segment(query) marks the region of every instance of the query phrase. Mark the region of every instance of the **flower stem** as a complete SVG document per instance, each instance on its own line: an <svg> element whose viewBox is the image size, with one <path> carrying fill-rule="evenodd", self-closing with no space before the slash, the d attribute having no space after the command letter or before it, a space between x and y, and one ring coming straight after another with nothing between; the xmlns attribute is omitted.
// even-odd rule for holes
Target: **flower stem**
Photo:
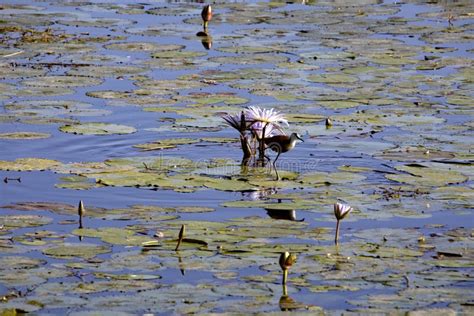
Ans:
<svg viewBox="0 0 474 316"><path fill-rule="evenodd" d="M245 136L241 134L240 137L241 145L243 153L243 157L242 162L244 165L248 165L248 161L249 163L251 156L252 158L252 151L248 142L248 140Z"/></svg>
<svg viewBox="0 0 474 316"><path fill-rule="evenodd" d="M288 269L284 269L283 272L283 277L282 284L285 285L286 285L288 273Z"/></svg>
<svg viewBox="0 0 474 316"><path fill-rule="evenodd" d="M337 246L338 242L339 236L340 220L337 220L336 228L335 239L335 243Z"/></svg>
<svg viewBox="0 0 474 316"><path fill-rule="evenodd" d="M261 163L263 168L265 165L265 141L266 129L269 123L267 122L264 126L262 130L261 137L259 140L259 160Z"/></svg>

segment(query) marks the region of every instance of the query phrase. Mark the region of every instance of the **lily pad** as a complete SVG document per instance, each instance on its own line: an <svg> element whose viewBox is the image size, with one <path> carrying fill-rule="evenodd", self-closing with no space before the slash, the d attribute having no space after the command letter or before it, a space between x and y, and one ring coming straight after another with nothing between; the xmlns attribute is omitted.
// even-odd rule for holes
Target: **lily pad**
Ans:
<svg viewBox="0 0 474 316"><path fill-rule="evenodd" d="M0 161L0 170L21 171L41 171L50 169L57 166L59 166L62 164L59 161L55 160L39 158L20 158L13 161Z"/></svg>
<svg viewBox="0 0 474 316"><path fill-rule="evenodd" d="M98 255L107 253L112 252L110 248L106 246L100 246L92 244L81 243L81 244L66 243L61 246L51 247L42 251L45 255L57 258L62 258L71 259L77 257L81 258L88 259L92 258Z"/></svg>
<svg viewBox="0 0 474 316"><path fill-rule="evenodd" d="M148 42L126 42L122 43L117 43L105 45L105 49L121 50L134 52L137 51L174 51L183 49L184 47L183 45L169 44L162 44L162 45L154 43Z"/></svg>
<svg viewBox="0 0 474 316"><path fill-rule="evenodd" d="M358 78L357 78L353 76L342 74L322 74L320 75L312 75L308 76L308 80L313 82L329 84L353 84L357 82L358 82Z"/></svg>
<svg viewBox="0 0 474 316"><path fill-rule="evenodd" d="M405 172L404 174L389 174L385 177L390 180L416 185L428 186L435 187L464 182L468 180L468 177L457 171L453 170L446 170L428 167L422 165L410 166L412 165L397 166L396 169L400 171Z"/></svg>
<svg viewBox="0 0 474 316"><path fill-rule="evenodd" d="M15 133L0 133L0 139L24 140L41 139L47 138L51 137L51 134L46 133L26 132L17 132Z"/></svg>
<svg viewBox="0 0 474 316"><path fill-rule="evenodd" d="M32 79L28 79L21 82L22 84L27 86L48 87L77 87L92 86L101 84L102 80L95 78L91 78L88 76L43 76L44 77L39 77Z"/></svg>
<svg viewBox="0 0 474 316"><path fill-rule="evenodd" d="M60 188L66 189L85 190L91 189L95 187L95 183L90 182L86 177L80 176L71 176L69 177L61 177L60 179L62 182L55 185L55 187Z"/></svg>
<svg viewBox="0 0 474 316"><path fill-rule="evenodd" d="M104 123L95 123L83 123L71 125L65 125L59 128L60 131L67 133L77 134L84 135L106 135L117 134L119 135L135 133L136 129L132 127L124 125Z"/></svg>
<svg viewBox="0 0 474 316"><path fill-rule="evenodd" d="M357 174L348 172L335 172L331 173L321 172L310 172L312 173L307 173L301 176L300 181L306 184L321 185L342 184L346 183L359 182L365 179L366 177L362 175Z"/></svg>
<svg viewBox="0 0 474 316"><path fill-rule="evenodd" d="M138 246L145 242L152 240L152 238L145 236L141 235L137 235L131 230L124 229L118 228L107 228L95 229L81 228L73 231L72 233L78 236L87 237L92 237L99 238L103 241L107 243L115 245Z"/></svg>
<svg viewBox="0 0 474 316"><path fill-rule="evenodd" d="M0 218L0 226L7 228L14 228L33 227L42 226L48 224L52 222L52 218L44 216L38 215L2 215Z"/></svg>
<svg viewBox="0 0 474 316"><path fill-rule="evenodd" d="M67 74L73 76L92 76L96 78L114 77L137 74L142 73L147 71L147 69L135 66L82 66L84 67L79 67L75 69L71 69Z"/></svg>
<svg viewBox="0 0 474 316"><path fill-rule="evenodd" d="M175 148L179 145L188 144L192 144L197 143L200 141L198 139L186 138L175 138L173 139L166 139L144 144L138 144L133 146L133 147L141 149L145 151L156 150L161 150L166 149Z"/></svg>
<svg viewBox="0 0 474 316"><path fill-rule="evenodd" d="M19 101L7 104L5 107L9 113L13 113L17 116L21 116L30 117L34 119L41 117L75 116L97 116L110 114L110 111L93 108L91 104L66 100L32 100L28 101Z"/></svg>
<svg viewBox="0 0 474 316"><path fill-rule="evenodd" d="M153 58L162 59L171 59L190 58L201 57L207 55L207 53L205 52L193 51L184 51L178 50L180 51L167 51L155 52L151 54L152 59Z"/></svg>

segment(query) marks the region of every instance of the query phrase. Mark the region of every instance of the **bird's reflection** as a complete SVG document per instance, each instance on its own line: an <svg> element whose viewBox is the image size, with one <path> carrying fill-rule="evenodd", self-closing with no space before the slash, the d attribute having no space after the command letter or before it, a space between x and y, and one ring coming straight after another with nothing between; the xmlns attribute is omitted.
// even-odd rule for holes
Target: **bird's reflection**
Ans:
<svg viewBox="0 0 474 316"><path fill-rule="evenodd" d="M274 219L288 220L292 221L301 222L302 222L306 219L296 219L296 210L289 210L279 209L265 208L266 212L267 210L267 215Z"/></svg>

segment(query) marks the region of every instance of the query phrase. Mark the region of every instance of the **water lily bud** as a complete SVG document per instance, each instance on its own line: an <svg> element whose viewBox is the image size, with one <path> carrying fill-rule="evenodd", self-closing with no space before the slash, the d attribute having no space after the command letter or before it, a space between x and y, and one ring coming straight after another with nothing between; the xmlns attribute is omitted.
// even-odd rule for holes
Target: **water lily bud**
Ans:
<svg viewBox="0 0 474 316"><path fill-rule="evenodd" d="M201 16L204 22L207 22L211 20L212 18L212 9L211 5L207 5L202 9Z"/></svg>
<svg viewBox="0 0 474 316"><path fill-rule="evenodd" d="M182 226L179 233L179 239L182 240L185 234L185 225L182 225Z"/></svg>
<svg viewBox="0 0 474 316"><path fill-rule="evenodd" d="M85 213L85 209L84 207L83 202L81 199L78 206L78 214L81 218Z"/></svg>
<svg viewBox="0 0 474 316"><path fill-rule="evenodd" d="M327 128L331 127L333 125L332 121L329 117L327 118L326 119L325 124Z"/></svg>
<svg viewBox="0 0 474 316"><path fill-rule="evenodd" d="M202 16L203 22L204 30L206 30L208 25L208 23L212 18L212 9L210 5L206 5L203 9L201 13L201 18Z"/></svg>
<svg viewBox="0 0 474 316"><path fill-rule="evenodd" d="M296 256L287 252L285 252L281 254L279 260L279 264L282 270L288 270L296 261Z"/></svg>
<svg viewBox="0 0 474 316"><path fill-rule="evenodd" d="M179 233L178 238L177 244L175 250L176 251L178 250L181 243L184 238L185 232L185 225L182 225L182 226Z"/></svg>
<svg viewBox="0 0 474 316"><path fill-rule="evenodd" d="M353 211L353 208L348 205L343 204L339 203L335 203L337 204L334 204L334 212L335 216L338 221L343 219L345 217L352 211Z"/></svg>

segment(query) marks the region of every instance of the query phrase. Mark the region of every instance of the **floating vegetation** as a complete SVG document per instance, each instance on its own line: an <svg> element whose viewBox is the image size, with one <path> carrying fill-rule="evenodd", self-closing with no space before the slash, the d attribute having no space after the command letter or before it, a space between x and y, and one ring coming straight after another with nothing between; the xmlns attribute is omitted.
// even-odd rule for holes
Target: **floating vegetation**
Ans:
<svg viewBox="0 0 474 316"><path fill-rule="evenodd" d="M17 132L15 133L0 133L0 139L22 140L42 139L51 137L51 134L45 133L25 132Z"/></svg>
<svg viewBox="0 0 474 316"><path fill-rule="evenodd" d="M135 133L136 129L132 127L123 125L116 124L98 123L79 123L81 124L67 125L62 126L58 129L63 132L68 133L83 135L99 135L122 134L128 134Z"/></svg>
<svg viewBox="0 0 474 316"><path fill-rule="evenodd" d="M305 1L213 2L212 6L194 2L165 3L48 1L22 5L13 1L0 5L0 120L2 196L0 222L0 314L174 314L265 314L294 312L300 314L472 314L472 277L474 269L472 210L473 191L472 112L473 70L472 1L386 2L367 0L354 3ZM250 163L240 164L241 150ZM293 146L301 136L305 142Z"/></svg>

